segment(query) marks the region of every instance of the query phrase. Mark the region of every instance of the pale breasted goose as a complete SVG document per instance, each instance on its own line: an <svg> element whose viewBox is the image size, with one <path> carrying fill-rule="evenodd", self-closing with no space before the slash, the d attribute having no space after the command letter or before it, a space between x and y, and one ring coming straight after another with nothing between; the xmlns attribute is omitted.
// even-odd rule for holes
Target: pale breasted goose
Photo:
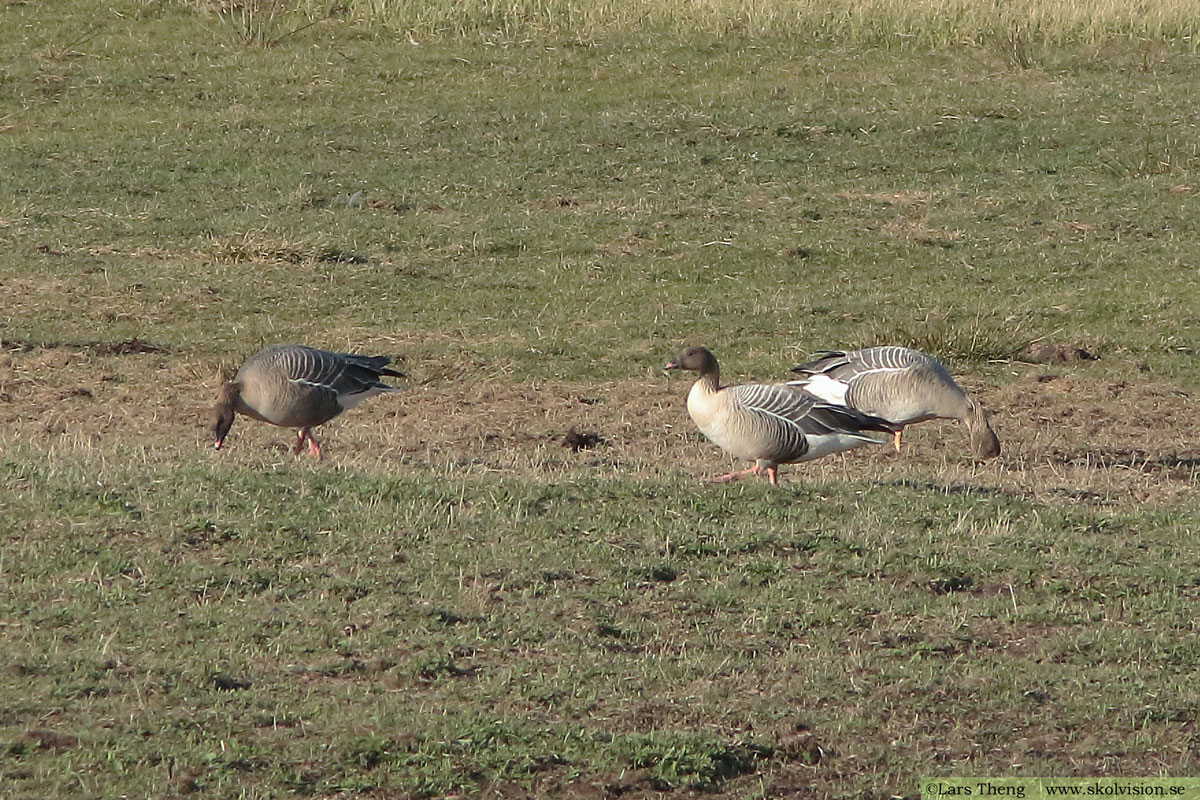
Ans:
<svg viewBox="0 0 1200 800"><path fill-rule="evenodd" d="M312 433L313 429L375 394L400 391L380 381L382 375L403 377L403 373L387 368L390 358L330 352L300 345L273 345L263 349L248 358L233 380L223 384L209 416L215 449L220 449L237 413L279 426L299 429L293 453L299 454L307 440L310 455L321 458L321 450Z"/></svg>
<svg viewBox="0 0 1200 800"><path fill-rule="evenodd" d="M934 358L922 352L899 346L880 346L853 351L829 351L819 354L815 360L793 368L792 372L807 374L807 378L789 383L828 403L840 405L885 419L898 426L894 441L896 449L900 450L902 428L910 424L936 418L961 420L968 428L973 452L982 460L1000 455L1001 447L984 411L954 380L944 366Z"/></svg>
<svg viewBox="0 0 1200 800"><path fill-rule="evenodd" d="M879 440L865 435L865 431L893 432L895 428L887 422L846 408L820 402L812 396L780 384L748 384L720 387L718 360L704 347L691 347L667 364L664 369L685 369L699 372L700 376L689 391L687 402L689 415L703 434L735 458L755 461L754 467L718 476L713 481L726 482L752 473L766 476L772 485L778 485L778 465L806 461L867 444L879 444Z"/></svg>

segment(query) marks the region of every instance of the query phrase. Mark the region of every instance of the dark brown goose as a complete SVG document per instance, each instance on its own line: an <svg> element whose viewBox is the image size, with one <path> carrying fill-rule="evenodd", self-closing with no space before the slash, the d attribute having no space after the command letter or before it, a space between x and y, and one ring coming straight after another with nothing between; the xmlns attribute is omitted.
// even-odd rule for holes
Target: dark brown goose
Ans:
<svg viewBox="0 0 1200 800"><path fill-rule="evenodd" d="M778 485L779 464L803 462L868 444L879 444L879 440L866 435L865 431L894 432L894 427L885 421L842 407L823 403L809 395L780 384L748 384L720 387L718 360L704 347L691 347L667 364L666 370L685 369L699 372L700 376L690 390L687 400L689 415L703 434L735 458L755 461L754 467L718 476L713 481L725 482L751 474L765 475L772 485Z"/></svg>
<svg viewBox="0 0 1200 800"><path fill-rule="evenodd" d="M966 394L940 362L925 353L901 346L880 346L854 351L826 351L812 361L793 368L793 372L808 375L805 379L789 383L825 402L843 406L888 420L897 426L894 442L896 449L900 450L902 429L907 425L937 418L961 420L968 428L973 452L982 460L1000 455L1001 447L984 411L975 400Z"/></svg>
<svg viewBox="0 0 1200 800"><path fill-rule="evenodd" d="M300 345L273 345L258 351L245 362L233 380L223 384L209 416L215 448L220 450L234 420L235 412L254 419L283 427L298 428L298 433L293 452L299 454L307 441L310 455L320 459L322 452L311 430L376 394L401 391L382 382L382 375L403 377L403 373L387 368L391 360L385 356L367 356L331 352Z"/></svg>

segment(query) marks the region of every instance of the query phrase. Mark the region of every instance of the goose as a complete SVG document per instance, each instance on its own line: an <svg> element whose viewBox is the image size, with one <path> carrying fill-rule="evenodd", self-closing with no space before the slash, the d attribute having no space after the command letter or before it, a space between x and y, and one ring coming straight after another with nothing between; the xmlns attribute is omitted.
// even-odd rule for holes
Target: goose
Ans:
<svg viewBox="0 0 1200 800"><path fill-rule="evenodd" d="M974 453L983 460L1000 455L1000 443L980 405L959 386L940 362L925 353L901 346L879 346L853 351L826 351L810 362L794 367L792 372L806 374L806 378L788 383L825 402L843 406L885 419L895 424L894 445L899 453L903 427L934 418L948 418L962 421L967 427Z"/></svg>
<svg viewBox="0 0 1200 800"><path fill-rule="evenodd" d="M310 455L319 459L323 454L311 430L376 394L401 391L380 381L382 375L403 377L403 373L387 368L390 358L330 352L306 346L281 344L265 347L248 358L232 381L223 383L209 415L215 450L221 448L237 413L278 426L299 429L293 452L298 455L307 441Z"/></svg>
<svg viewBox="0 0 1200 800"><path fill-rule="evenodd" d="M867 444L880 444L879 440L866 435L864 431L894 432L895 427L886 421L844 407L822 403L812 396L780 384L747 384L721 387L718 362L711 352L703 347L691 347L666 364L665 370L683 369L699 372L699 377L687 395L687 407L690 417L705 436L736 459L753 460L755 466L715 477L713 482L728 482L749 474L764 475L772 486L778 486L778 465L811 460Z"/></svg>

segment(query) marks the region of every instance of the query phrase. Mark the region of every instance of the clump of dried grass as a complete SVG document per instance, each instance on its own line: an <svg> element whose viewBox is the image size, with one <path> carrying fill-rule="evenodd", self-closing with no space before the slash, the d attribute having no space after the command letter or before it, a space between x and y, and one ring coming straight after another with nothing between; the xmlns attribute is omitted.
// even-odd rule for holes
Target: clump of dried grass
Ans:
<svg viewBox="0 0 1200 800"><path fill-rule="evenodd" d="M328 18L343 6L339 3L297 2L293 0L197 0L196 5L215 14L233 30L246 43L267 47L275 45L287 38Z"/></svg>
<svg viewBox="0 0 1200 800"><path fill-rule="evenodd" d="M864 328L859 338L847 343L848 350L884 344L899 345L919 350L951 363L981 363L1011 359L1028 347L1030 343L1040 338L1040 334L1029 321L1010 318L1000 319L982 316L965 321L934 314L919 322L878 325Z"/></svg>
<svg viewBox="0 0 1200 800"><path fill-rule="evenodd" d="M206 255L219 262L235 263L285 263L298 264L324 262L329 263L362 263L366 261L363 256L343 250L330 244L317 242L299 242L269 235L259 231L250 231L245 233L213 237L207 242Z"/></svg>

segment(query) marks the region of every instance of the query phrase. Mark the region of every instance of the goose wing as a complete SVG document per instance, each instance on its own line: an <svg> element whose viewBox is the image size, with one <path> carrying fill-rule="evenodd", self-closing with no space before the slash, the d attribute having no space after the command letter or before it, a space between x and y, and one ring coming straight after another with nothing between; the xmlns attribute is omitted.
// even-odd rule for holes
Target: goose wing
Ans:
<svg viewBox="0 0 1200 800"><path fill-rule="evenodd" d="M788 384L815 395L821 399L897 422L910 422L938 415L946 404L961 402L961 391L940 363L924 353L900 346L881 346L854 351L833 351L825 353L812 362L796 367L793 371L805 373L808 377Z"/></svg>
<svg viewBox="0 0 1200 800"><path fill-rule="evenodd" d="M260 353L264 367L278 373L296 395L315 408L319 407L346 410L371 395L396 389L380 381L381 374L402 375L385 367L391 360L385 356L368 357L352 354L336 353L300 345L283 345L266 349Z"/></svg>
<svg viewBox="0 0 1200 800"><path fill-rule="evenodd" d="M864 443L875 443L874 439L863 432L869 430L892 430L887 422L868 417L855 411L823 403L808 394L794 390L785 385L749 384L726 388L734 415L747 438L753 438L765 452L762 458L780 463L792 462L821 454L828 450L843 450Z"/></svg>
<svg viewBox="0 0 1200 800"><path fill-rule="evenodd" d="M746 384L730 387L725 390L731 393L731 400L740 408L765 420L770 420L782 429L792 429L803 434L820 434L829 432L838 426L827 410L833 408L809 394L796 391L786 385L764 384Z"/></svg>
<svg viewBox="0 0 1200 800"><path fill-rule="evenodd" d="M865 374L902 371L937 363L934 359L916 350L899 346L879 346L853 351L823 351L812 361L793 367L792 372L810 375L824 374L834 379L849 382Z"/></svg>

